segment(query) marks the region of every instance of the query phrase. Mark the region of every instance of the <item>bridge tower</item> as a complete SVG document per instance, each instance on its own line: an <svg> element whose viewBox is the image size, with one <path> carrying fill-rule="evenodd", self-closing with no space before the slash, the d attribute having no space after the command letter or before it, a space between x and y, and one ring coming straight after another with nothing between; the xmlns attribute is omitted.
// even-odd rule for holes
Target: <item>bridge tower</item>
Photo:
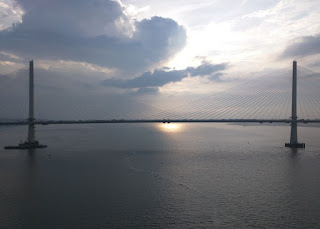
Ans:
<svg viewBox="0 0 320 229"><path fill-rule="evenodd" d="M293 61L293 68L292 87L292 109L291 126L291 130L290 143L285 143L285 147L296 148L305 148L305 143L298 143L297 128L297 84L297 61Z"/></svg>
<svg viewBox="0 0 320 229"><path fill-rule="evenodd" d="M33 121L34 123L34 75L33 64L33 60L29 62L29 112L28 123L29 121L28 128L28 135L27 142L31 144L35 142L35 127Z"/></svg>
<svg viewBox="0 0 320 229"><path fill-rule="evenodd" d="M27 149L44 148L48 146L44 145L40 145L38 141L35 140L35 136L34 113L34 74L33 61L32 59L29 63L29 116L27 120L28 122L28 136L26 141L21 143L17 146L6 146L5 149Z"/></svg>

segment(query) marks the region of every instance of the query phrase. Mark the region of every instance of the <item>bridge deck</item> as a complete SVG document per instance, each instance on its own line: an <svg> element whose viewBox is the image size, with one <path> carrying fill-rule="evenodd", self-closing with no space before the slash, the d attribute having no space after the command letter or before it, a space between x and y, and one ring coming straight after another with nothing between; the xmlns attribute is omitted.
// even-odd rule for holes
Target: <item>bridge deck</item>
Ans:
<svg viewBox="0 0 320 229"><path fill-rule="evenodd" d="M46 125L67 124L92 124L115 123L162 123L160 122L167 123L171 123L169 122L176 123L290 123L294 121L290 119L161 119L139 120L113 119L111 120L36 120L30 123L28 120L18 121L0 121L0 125L6 126L11 125L27 125L31 123L38 125ZM320 119L312 119L314 120L306 119L301 119L293 122L302 123L320 123Z"/></svg>

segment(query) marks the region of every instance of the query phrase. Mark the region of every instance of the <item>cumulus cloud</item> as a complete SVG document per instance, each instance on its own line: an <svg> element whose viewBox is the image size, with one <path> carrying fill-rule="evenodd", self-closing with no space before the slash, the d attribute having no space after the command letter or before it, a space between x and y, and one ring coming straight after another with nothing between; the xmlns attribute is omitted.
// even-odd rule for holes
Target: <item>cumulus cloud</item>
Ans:
<svg viewBox="0 0 320 229"><path fill-rule="evenodd" d="M146 72L139 76L133 79L126 80L114 79L108 79L103 81L103 85L108 86L112 86L122 88L141 88L160 87L165 85L169 83L177 82L187 77L206 76L213 76L212 79L217 80L221 75L213 74L226 68L226 64L215 64L204 62L200 66L196 67L189 67L185 69L181 70L177 70L157 69L152 72L150 71Z"/></svg>
<svg viewBox="0 0 320 229"><path fill-rule="evenodd" d="M44 0L40 1L22 0L18 0L19 4L25 9L25 13L22 18L22 23L0 32L0 50L11 53L26 59L35 58L33 59L64 60L86 62L106 67L117 68L127 72L133 73L145 70L149 67L156 65L168 59L183 48L186 42L186 34L184 28L171 19L158 17L154 17L140 21L134 21L124 13L124 8L119 2L111 0L94 0L90 1L84 0Z"/></svg>
<svg viewBox="0 0 320 229"><path fill-rule="evenodd" d="M296 57L302 57L311 55L318 54L320 53L320 34L319 34L315 36L305 36L297 39L285 49L281 56L281 57L286 58L291 57L289 58Z"/></svg>
<svg viewBox="0 0 320 229"><path fill-rule="evenodd" d="M131 24L128 17L123 12L123 8L118 2L110 0L96 0L92 1L78 0L44 0L40 1L21 0L17 1L27 10L23 17L23 21L19 29L25 33L29 33L33 31L37 33L44 32L50 32L55 33L58 35L88 37L95 37L100 35L117 36L121 36L132 31Z"/></svg>

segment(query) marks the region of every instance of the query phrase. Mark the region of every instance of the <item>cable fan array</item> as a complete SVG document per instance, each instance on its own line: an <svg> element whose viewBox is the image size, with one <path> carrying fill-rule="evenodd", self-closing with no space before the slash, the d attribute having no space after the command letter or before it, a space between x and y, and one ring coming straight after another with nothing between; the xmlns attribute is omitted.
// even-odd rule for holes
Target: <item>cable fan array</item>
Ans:
<svg viewBox="0 0 320 229"><path fill-rule="evenodd" d="M197 99L188 101L168 109L161 109L152 104L141 103L137 96L112 94L100 85L87 85L77 84L71 79L62 76L56 79L50 79L45 76L35 75L35 109L36 119L45 120L110 120L114 119L137 120L172 119L195 119L199 120L204 119L289 119L291 115L291 103L292 77L290 71L281 71L274 75L265 75L258 77L249 77L239 80L229 80L224 86L222 90ZM28 68L23 68L9 74L0 74L0 120L26 119L28 112ZM313 72L306 68L299 67L298 78L298 113L299 119L320 119L320 93L318 89L320 85L320 74ZM168 105L171 101L165 101Z"/></svg>

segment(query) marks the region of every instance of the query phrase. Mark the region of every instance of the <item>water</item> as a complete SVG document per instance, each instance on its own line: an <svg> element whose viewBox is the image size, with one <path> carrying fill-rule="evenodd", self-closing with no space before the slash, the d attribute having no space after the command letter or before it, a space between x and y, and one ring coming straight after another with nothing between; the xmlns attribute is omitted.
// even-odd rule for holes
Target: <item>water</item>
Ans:
<svg viewBox="0 0 320 229"><path fill-rule="evenodd" d="M26 127L0 127L0 228L160 228L320 228L320 140L320 128L302 127L298 129L300 140L306 142L306 148L295 151L282 146L288 141L290 128L286 126L242 126L222 124L183 124L179 125L157 124L112 124L100 125L40 126L37 130L37 137L40 143L50 145L47 149L32 151L4 151L2 146L17 143L26 136Z"/></svg>

